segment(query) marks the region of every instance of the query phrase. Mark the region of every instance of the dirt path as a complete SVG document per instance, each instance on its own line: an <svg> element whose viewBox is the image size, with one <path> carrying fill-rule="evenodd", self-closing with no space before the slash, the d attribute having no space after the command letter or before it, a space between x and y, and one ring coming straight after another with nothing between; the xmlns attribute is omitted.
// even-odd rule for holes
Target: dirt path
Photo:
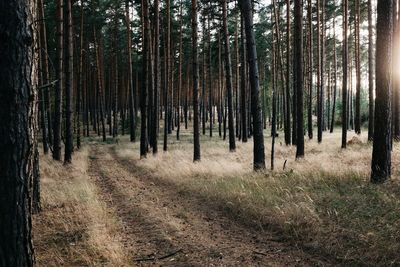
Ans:
<svg viewBox="0 0 400 267"><path fill-rule="evenodd" d="M247 228L236 223L222 214L218 210L208 206L197 197L189 194L182 194L177 186L168 181L149 175L145 175L136 169L134 161L119 158L110 146L95 145L91 150L89 171L98 186L103 197L111 211L115 213L123 225L122 234L124 246L131 256L132 266L263 266L327 266L331 265L283 242L276 241L270 234Z"/></svg>

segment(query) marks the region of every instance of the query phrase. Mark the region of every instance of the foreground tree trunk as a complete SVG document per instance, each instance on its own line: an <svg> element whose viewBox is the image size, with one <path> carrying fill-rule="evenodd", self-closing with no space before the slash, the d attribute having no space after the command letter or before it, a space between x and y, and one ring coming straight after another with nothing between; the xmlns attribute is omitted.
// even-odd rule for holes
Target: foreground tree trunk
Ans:
<svg viewBox="0 0 400 267"><path fill-rule="evenodd" d="M193 71L193 107L194 113L193 124L194 134L193 132L194 142L194 162L200 161L201 157L200 150L200 142L199 107L199 84L198 55L198 45L197 47L198 35L197 31L198 29L197 6L197 0L192 0L192 41Z"/></svg>
<svg viewBox="0 0 400 267"><path fill-rule="evenodd" d="M263 127L262 118L261 101L259 83L259 78L256 47L254 30L253 29L253 18L251 0L244 0L240 2L240 6L241 10L244 20L246 35L247 45L247 50L249 65L249 73L251 92L251 110L253 122L253 136L254 145L253 149L254 159L254 170L265 169L265 157L264 144Z"/></svg>
<svg viewBox="0 0 400 267"><path fill-rule="evenodd" d="M303 24L302 19L303 5L302 0L294 0L294 44L293 42L294 49L294 60L293 73L294 75L293 80L294 90L296 93L297 101L296 105L297 119L297 143L296 158L304 157L304 141L303 118L303 59L302 61L303 53Z"/></svg>
<svg viewBox="0 0 400 267"><path fill-rule="evenodd" d="M371 182L376 183L381 183L390 178L391 172L391 97L392 77L391 73L392 59L392 46L393 24L393 18L392 14L393 6L393 1L389 0L379 0L377 10L376 62L376 88L375 111L374 133L373 148L371 170Z"/></svg>
<svg viewBox="0 0 400 267"><path fill-rule="evenodd" d="M0 266L6 266L29 267L34 265L34 256L31 238L31 207L29 191L32 185L34 155L36 146L35 141L36 132L35 125L37 111L35 107L37 98L35 77L36 69L32 46L34 42L32 27L33 21L31 10L34 11L35 6L33 1L2 0L0 22L1 27L0 42L0 122L0 148L2 152L0 158Z"/></svg>

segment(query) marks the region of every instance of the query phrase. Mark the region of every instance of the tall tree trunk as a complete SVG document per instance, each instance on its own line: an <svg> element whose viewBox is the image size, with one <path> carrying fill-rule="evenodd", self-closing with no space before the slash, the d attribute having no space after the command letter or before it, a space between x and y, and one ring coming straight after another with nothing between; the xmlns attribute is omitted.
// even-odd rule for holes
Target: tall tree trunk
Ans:
<svg viewBox="0 0 400 267"><path fill-rule="evenodd" d="M356 89L355 110L355 130L356 134L361 134L361 69L360 46L360 0L355 0L355 21L354 19L355 27L355 46L356 78Z"/></svg>
<svg viewBox="0 0 400 267"><path fill-rule="evenodd" d="M203 40L202 66L202 75L201 79L202 83L201 102L201 108L202 128L202 134L205 135L206 133L206 82L206 37L205 39L206 33L206 25L205 18L202 19L203 23L203 31L202 36L203 34L202 42Z"/></svg>
<svg viewBox="0 0 400 267"><path fill-rule="evenodd" d="M176 119L177 127L177 133L176 131L177 136L177 140L180 140L180 110L181 102L182 82L182 74L183 54L183 10L183 5L182 0L180 2L180 27L179 34L180 32L179 43L179 55L178 76L178 82L177 103L177 121Z"/></svg>
<svg viewBox="0 0 400 267"><path fill-rule="evenodd" d="M209 128L210 133L210 137L212 137L213 133L213 84L213 78L212 61L212 57L211 38L211 31L210 22L211 18L209 16L208 18L208 64L209 72L208 79L209 95L209 99L208 104L209 108L210 124L210 130Z"/></svg>
<svg viewBox="0 0 400 267"><path fill-rule="evenodd" d="M0 122L0 148L2 152L0 158L1 165L0 172L0 194L1 198L0 205L0 266L34 266L34 253L31 239L32 235L30 190L32 185L34 156L36 145L37 97L36 87L37 63L37 55L32 53L37 49L32 47L36 40L32 28L37 18L33 16L36 11L35 1L26 1L8 0L1 3L2 12L0 19L1 30L0 43Z"/></svg>
<svg viewBox="0 0 400 267"><path fill-rule="evenodd" d="M400 85L400 79L397 73L398 73L397 69L399 66L396 61L393 64L393 108L392 106L393 112L393 139L400 142L400 91L399 93ZM397 59L400 55L400 51L399 47L400 43L399 39L400 35L400 27L398 17L399 11L398 13L399 2L398 0L394 0L394 5L393 10L394 14L393 19L394 20L393 25L393 47L394 53L393 57Z"/></svg>
<svg viewBox="0 0 400 267"><path fill-rule="evenodd" d="M125 5L126 26L127 28L127 41L128 63L128 85L129 95L128 93L129 99L129 110L130 132L130 141L135 143L136 139L136 124L135 107L136 101L135 103L134 84L133 80L132 59L132 50L131 45L132 47L130 19L129 2L129 0L126 0Z"/></svg>
<svg viewBox="0 0 400 267"><path fill-rule="evenodd" d="M84 38L84 21L83 2L81 2L81 8L80 13L81 11L80 36L80 48L79 69L79 78L77 91L76 110L76 135L77 149L80 149L81 145L81 122L80 124L82 102L81 95L82 97L84 92L83 83L84 85L83 79L83 75L84 71L83 66L83 54L84 48L83 50L84 41L83 36Z"/></svg>
<svg viewBox="0 0 400 267"><path fill-rule="evenodd" d="M317 117L318 139L318 143L322 142L323 119L323 75L324 75L322 66L323 62L323 53L322 49L323 45L323 40L320 39L323 35L323 19L321 23L321 1L317 0Z"/></svg>
<svg viewBox="0 0 400 267"><path fill-rule="evenodd" d="M40 46L38 47L42 49L39 51L40 73L40 82L41 88L39 89L40 101L41 128L42 130L42 141L44 154L48 154L50 142L49 141L50 130L51 125L47 125L47 117L50 115L48 111L48 107L49 103L47 96L48 92L49 80L49 74L47 54L47 41L45 25L44 14L44 8L42 0L38 0L37 12L39 21L39 32L38 30Z"/></svg>
<svg viewBox="0 0 400 267"><path fill-rule="evenodd" d="M336 41L336 11L334 12L333 21L333 29L334 41L333 46L334 52L333 50L334 56L334 65L333 78L334 80L333 99L332 111L330 128L330 133L333 133L335 120L336 101L337 89L337 60ZM334 5L336 2L335 0Z"/></svg>
<svg viewBox="0 0 400 267"><path fill-rule="evenodd" d="M247 50L250 70L249 71L250 84L251 92L251 110L253 122L254 146L253 150L254 158L254 166L253 166L255 170L265 169L265 162L264 141L262 120L261 107L260 93L258 75L257 50L256 49L255 36L253 28L253 18L251 2L250 0L244 0L240 2L241 6L241 10L244 20L246 34L247 46Z"/></svg>
<svg viewBox="0 0 400 267"><path fill-rule="evenodd" d="M113 103L113 134L112 134L114 138L118 136L118 122L119 124L118 117L118 100L119 82L118 65L117 44L118 37L117 34L117 27L116 25L114 36L115 34L114 41L114 70L114 81L113 99L112 97Z"/></svg>
<svg viewBox="0 0 400 267"><path fill-rule="evenodd" d="M231 55L230 50L229 33L227 23L227 0L223 0L223 23L224 33L225 55L225 67L226 81L228 100L228 117L229 139L229 151L235 151L236 147L235 142L234 121L233 114L233 101L232 78L232 72Z"/></svg>
<svg viewBox="0 0 400 267"><path fill-rule="evenodd" d="M312 0L308 0L308 9L307 13L308 17L308 25L309 45L308 49L309 53L309 87L308 108L308 112L307 116L308 122L308 135L309 139L313 139L313 124L312 117L313 95L313 34L312 13Z"/></svg>
<svg viewBox="0 0 400 267"><path fill-rule="evenodd" d="M296 158L304 157L304 141L303 118L303 19L302 21L303 5L302 0L294 0L294 25L295 25L293 42L294 51L293 80L294 90L296 93L297 101L296 105L297 119L297 143Z"/></svg>
<svg viewBox="0 0 400 267"><path fill-rule="evenodd" d="M280 22L277 4L276 0L273 0L274 17L275 23L274 30L275 30L277 45L276 47L277 51L277 70L279 65L282 90L282 94L288 97L290 102L290 95L286 95L290 90L290 88L285 88L285 84L287 85L288 83L285 82L285 77L283 69L283 62L282 64L283 59L281 46L282 47L281 43L280 26ZM290 144L290 140L292 137L292 143L295 144L296 142L296 136L294 135L297 131L294 131L291 137L290 119L288 120L284 119L284 127L285 141L288 146ZM290 118L290 105L282 105L285 111L281 114L284 114L285 118L288 117ZM279 93L277 92L276 98L277 96L278 108L279 106ZM295 118L294 119L293 126L296 123ZM279 115L277 115L277 120L279 120ZM279 125L279 121L277 124ZM290 86L290 81L289 83Z"/></svg>
<svg viewBox="0 0 400 267"><path fill-rule="evenodd" d="M64 51L63 53L64 45L63 39L64 31L64 0L58 0L57 3L57 51L56 80L57 80L55 93L54 122L54 127L53 131L54 135L53 140L53 159L60 161L61 159L61 142L62 120L62 101L63 83L64 79L63 74L63 69Z"/></svg>
<svg viewBox="0 0 400 267"><path fill-rule="evenodd" d="M200 150L200 137L199 116L199 90L198 86L199 84L198 77L199 73L198 68L198 46L197 42L198 38L197 30L198 32L197 0L192 0L192 42L193 70L193 108L194 112L193 127L194 131L193 135L194 139L194 162L200 161L201 157Z"/></svg>
<svg viewBox="0 0 400 267"><path fill-rule="evenodd" d="M247 142L248 129L247 124L247 99L246 95L247 89L247 83L246 68L247 64L246 53L246 43L245 28L243 16L241 16L241 99L241 124L242 132L241 134L242 142Z"/></svg>
<svg viewBox="0 0 400 267"><path fill-rule="evenodd" d="M148 98L148 92L150 75L149 71L149 67L150 63L148 54L151 53L150 48L150 33L149 4L148 0L142 0L143 16L143 45L143 72L143 80L141 94L141 126L140 149L140 158L147 158L148 136L147 124Z"/></svg>
<svg viewBox="0 0 400 267"><path fill-rule="evenodd" d="M346 149L347 143L347 129L348 125L347 123L348 119L347 114L347 97L348 75L348 42L347 38L348 20L348 0L342 0L343 2L343 40L342 63L343 72L342 85L342 142L341 147Z"/></svg>
<svg viewBox="0 0 400 267"><path fill-rule="evenodd" d="M73 72L73 36L72 13L72 5L71 0L64 0L65 10L65 33L64 37L65 45L65 86L66 112L65 135L65 146L64 163L71 163L72 159L73 147L73 87L74 83Z"/></svg>
<svg viewBox="0 0 400 267"><path fill-rule="evenodd" d="M276 106L276 102L277 80L277 65L276 61L277 55L275 39L275 35L273 35L272 40L272 65L271 69L272 73L272 117L271 134L272 138L271 149L271 170L273 171L275 167L275 141L277 133L276 132L277 115Z"/></svg>
<svg viewBox="0 0 400 267"><path fill-rule="evenodd" d="M222 105L222 52L221 35L221 31L218 31L218 102L217 106L218 112L218 121L219 137L222 137L222 116L223 112Z"/></svg>
<svg viewBox="0 0 400 267"><path fill-rule="evenodd" d="M165 74L166 72L165 83L166 85L164 89L164 108L165 112L164 117L164 136L163 151L167 151L168 147L168 143L169 113L169 99L168 94L169 96L170 76L170 65L171 67L170 60L170 54L171 56L170 47L171 42L170 40L171 30L170 7L170 0L166 0L166 8L167 16L166 14L167 28L165 44L165 51L164 60L166 61L165 65L166 67Z"/></svg>
<svg viewBox="0 0 400 267"><path fill-rule="evenodd" d="M154 72L155 76L154 83L154 113L152 125L153 130L152 135L153 133L153 154L158 154L158 142L159 120L159 115L158 117L159 112L160 100L159 101L160 95L160 47L159 43L160 39L160 25L159 4L159 0L155 0L154 3L155 15L154 16L155 21L154 25L155 29L154 37L155 42L154 47L155 51L154 62Z"/></svg>
<svg viewBox="0 0 400 267"><path fill-rule="evenodd" d="M98 132L100 136L100 124L101 122L102 132L101 130L102 135L102 139L104 143L106 140L106 127L105 123L104 104L103 89L104 89L102 64L101 55L100 51L101 51L100 45L97 41L97 38L96 29L94 29L94 39L96 54L96 58L97 80L97 84L98 88L97 93L97 102L98 108L96 108L96 113L98 109L99 114L96 115L97 119L101 121L97 121Z"/></svg>
<svg viewBox="0 0 400 267"><path fill-rule="evenodd" d="M373 140L374 130L374 76L373 59L374 61L373 52L373 32L372 9L372 0L368 0L368 81L369 103L369 109L368 132L368 140L371 141Z"/></svg>
<svg viewBox="0 0 400 267"><path fill-rule="evenodd" d="M286 44L287 48L286 55L286 92L284 93L285 99L285 111L286 109L285 116L285 129L287 128L289 130L285 130L285 140L286 145L291 145L290 134L290 66L291 55L290 50L291 47L290 42L290 36L291 32L290 23L291 25L290 18L290 0L286 0L286 11L287 27ZM297 122L298 124L297 116L298 118L297 109L297 100L296 96L297 92L295 89L293 92L293 101L292 113L293 121L292 129L293 133L292 134L294 141L297 141ZM295 145L298 142L294 142Z"/></svg>
<svg viewBox="0 0 400 267"><path fill-rule="evenodd" d="M392 64L393 18L392 14L393 6L393 1L387 0L379 0L377 8L376 63L376 86L374 135L373 144L372 162L371 167L371 182L376 183L382 183L389 179L391 175L391 95L392 77L391 68Z"/></svg>
<svg viewBox="0 0 400 267"><path fill-rule="evenodd" d="M241 139L240 126L241 126L240 121L240 117L239 90L239 85L240 67L239 42L239 31L238 18L238 14L235 14L235 35L234 39L235 59L235 125L236 137L240 139ZM210 57L210 74L212 73L211 68L211 45L209 45ZM235 1L235 9L237 9L237 1Z"/></svg>
<svg viewBox="0 0 400 267"><path fill-rule="evenodd" d="M41 21L40 36L41 39L40 44L40 50L42 54L44 75L43 73L44 80L44 84L50 85L49 57L48 53L47 36L46 26L46 22L44 18L44 5L43 0L38 0L38 8L40 8L39 13L41 17ZM47 87L43 89L45 103L47 123L47 131L48 143L51 147L53 144L53 131L52 112L50 100L50 92L49 88L53 88L53 86Z"/></svg>

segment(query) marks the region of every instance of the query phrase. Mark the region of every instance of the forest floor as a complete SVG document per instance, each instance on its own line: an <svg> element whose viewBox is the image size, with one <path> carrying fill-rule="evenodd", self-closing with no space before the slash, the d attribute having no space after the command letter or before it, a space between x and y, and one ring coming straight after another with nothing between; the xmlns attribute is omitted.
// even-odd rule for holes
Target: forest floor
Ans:
<svg viewBox="0 0 400 267"><path fill-rule="evenodd" d="M316 140L306 141L306 158L295 162L295 148L282 145L282 137L277 140L275 171L252 172L252 140L245 144L237 142L237 152L229 152L227 141L223 141L217 136L210 138L202 135L202 162L192 163L192 146L190 132L183 130L180 142L172 134L169 138L169 151L140 160L138 143L129 143L127 136L103 144L96 138L87 139L81 151L75 152L74 163L68 167L53 161L47 155L41 158L43 213L34 216L34 242L39 266L350 266L395 266L400 264L400 195L399 172L400 145L395 144L393 156L394 176L391 182L377 186L368 183L371 154L371 146L364 135L353 140L351 132L349 149L340 150L340 132L326 133L322 144L317 144ZM269 166L270 137L266 139L266 159Z"/></svg>

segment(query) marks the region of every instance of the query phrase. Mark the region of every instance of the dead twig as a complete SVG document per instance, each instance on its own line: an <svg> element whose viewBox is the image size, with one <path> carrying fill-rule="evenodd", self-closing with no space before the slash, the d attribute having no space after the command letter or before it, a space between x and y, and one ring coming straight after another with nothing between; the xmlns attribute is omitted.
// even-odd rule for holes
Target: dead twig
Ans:
<svg viewBox="0 0 400 267"><path fill-rule="evenodd" d="M182 249L178 249L178 250L172 252L166 255L162 256L158 258L160 260L168 258L173 256L179 253L180 252L182 252Z"/></svg>
<svg viewBox="0 0 400 267"><path fill-rule="evenodd" d="M174 251L162 256L158 257L157 257L153 254L148 255L144 257L135 259L135 261L139 262L142 261L148 261L161 260L174 256L179 253L182 252L182 249L177 249L179 250Z"/></svg>
<svg viewBox="0 0 400 267"><path fill-rule="evenodd" d="M268 256L268 254L262 252L256 251L254 251L252 252L259 255Z"/></svg>

